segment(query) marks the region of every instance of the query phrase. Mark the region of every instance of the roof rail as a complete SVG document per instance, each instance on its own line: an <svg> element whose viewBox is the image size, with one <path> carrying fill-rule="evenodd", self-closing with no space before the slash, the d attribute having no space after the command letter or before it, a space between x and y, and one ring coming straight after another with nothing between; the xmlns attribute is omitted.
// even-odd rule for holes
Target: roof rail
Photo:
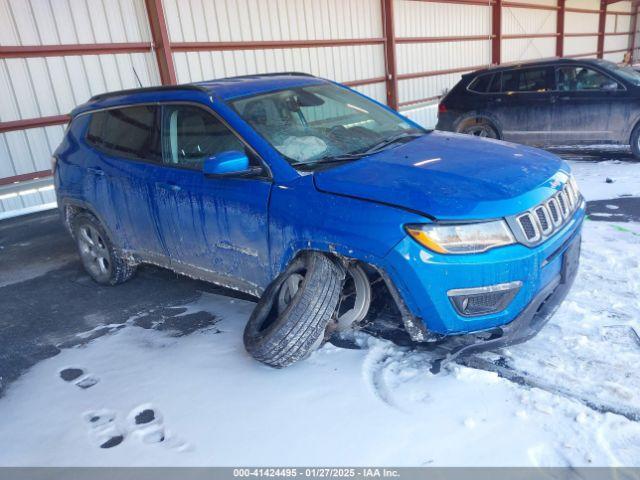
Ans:
<svg viewBox="0 0 640 480"><path fill-rule="evenodd" d="M137 93L149 93L166 91L187 90L195 90L208 93L207 89L195 84L184 84L180 85L172 85L136 88L102 93L91 97L89 101L99 101L114 97Z"/></svg>

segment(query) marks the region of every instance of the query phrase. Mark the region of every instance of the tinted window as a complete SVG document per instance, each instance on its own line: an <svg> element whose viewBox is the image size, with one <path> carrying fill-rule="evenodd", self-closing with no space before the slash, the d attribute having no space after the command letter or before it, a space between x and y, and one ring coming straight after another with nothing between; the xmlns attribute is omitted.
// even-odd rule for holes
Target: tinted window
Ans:
<svg viewBox="0 0 640 480"><path fill-rule="evenodd" d="M568 66L566 67L561 67L556 70L558 89L562 91L578 91L591 90L616 89L621 87L611 78L595 70L580 66Z"/></svg>
<svg viewBox="0 0 640 480"><path fill-rule="evenodd" d="M504 71L502 75L502 92L541 92L548 91L553 89L552 81L550 81L548 68L533 68L531 69L521 69L508 71Z"/></svg>
<svg viewBox="0 0 640 480"><path fill-rule="evenodd" d="M487 75L482 75L478 77L472 81L468 88L473 91L481 93L486 93L488 90L490 85L493 78L492 74Z"/></svg>
<svg viewBox="0 0 640 480"><path fill-rule="evenodd" d="M164 108L164 128L163 132L164 160L166 164L195 169L201 169L205 160L217 154L231 150L244 151L245 147L242 143L223 123L210 113L198 107L183 105L169 105Z"/></svg>
<svg viewBox="0 0 640 480"><path fill-rule="evenodd" d="M160 148L158 123L156 118L158 109L153 106L139 106L114 109L93 113L86 138L91 144L110 155L141 160L160 161L161 155Z"/></svg>

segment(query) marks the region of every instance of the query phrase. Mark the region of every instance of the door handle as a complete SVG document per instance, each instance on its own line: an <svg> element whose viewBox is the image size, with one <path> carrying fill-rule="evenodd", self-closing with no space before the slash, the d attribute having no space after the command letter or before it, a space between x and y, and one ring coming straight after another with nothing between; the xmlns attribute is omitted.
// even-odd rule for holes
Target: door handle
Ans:
<svg viewBox="0 0 640 480"><path fill-rule="evenodd" d="M500 97L496 97L498 98L493 98L491 101L494 103L502 103L503 99Z"/></svg>
<svg viewBox="0 0 640 480"><path fill-rule="evenodd" d="M156 187L171 191L176 192L181 190L181 187L175 184L170 183L156 182Z"/></svg>
<svg viewBox="0 0 640 480"><path fill-rule="evenodd" d="M551 98L551 102L554 103L558 101L567 101L571 100L571 97L569 96L552 96Z"/></svg>
<svg viewBox="0 0 640 480"><path fill-rule="evenodd" d="M90 173L94 175L100 176L104 176L105 173L104 172L101 168L97 167L88 167L87 170Z"/></svg>

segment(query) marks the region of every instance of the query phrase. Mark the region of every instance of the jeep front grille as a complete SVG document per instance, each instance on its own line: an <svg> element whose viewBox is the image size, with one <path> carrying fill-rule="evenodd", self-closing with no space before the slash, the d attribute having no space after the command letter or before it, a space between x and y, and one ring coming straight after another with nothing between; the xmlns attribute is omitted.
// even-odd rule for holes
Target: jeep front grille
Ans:
<svg viewBox="0 0 640 480"><path fill-rule="evenodd" d="M581 203L581 196L575 187L568 182L563 188L551 198L527 211L507 219L508 222L511 227L516 238L523 244L531 246L536 245L555 234L559 230L569 221L575 211Z"/></svg>

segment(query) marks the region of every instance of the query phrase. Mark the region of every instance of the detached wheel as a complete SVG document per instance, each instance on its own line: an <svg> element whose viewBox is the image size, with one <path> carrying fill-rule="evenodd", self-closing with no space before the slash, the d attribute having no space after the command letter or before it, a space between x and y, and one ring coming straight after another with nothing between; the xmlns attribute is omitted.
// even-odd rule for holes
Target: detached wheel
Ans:
<svg viewBox="0 0 640 480"><path fill-rule="evenodd" d="M630 144L632 152L636 160L640 160L640 124L634 128L632 133L631 138Z"/></svg>
<svg viewBox="0 0 640 480"><path fill-rule="evenodd" d="M267 289L251 315L244 332L244 344L246 349L256 360L276 368L282 368L306 357L322 343L326 328L337 308L345 276L344 268L326 255L314 252L296 259Z"/></svg>
<svg viewBox="0 0 640 480"><path fill-rule="evenodd" d="M94 281L101 284L112 285L124 282L134 275L136 267L128 262L114 247L101 224L92 214L82 213L74 217L72 221L72 227L77 246L84 268Z"/></svg>
<svg viewBox="0 0 640 480"><path fill-rule="evenodd" d="M488 138L498 139L498 133L491 123L485 120L481 119L472 119L464 122L460 125L458 129L458 133L461 133L479 137Z"/></svg>

